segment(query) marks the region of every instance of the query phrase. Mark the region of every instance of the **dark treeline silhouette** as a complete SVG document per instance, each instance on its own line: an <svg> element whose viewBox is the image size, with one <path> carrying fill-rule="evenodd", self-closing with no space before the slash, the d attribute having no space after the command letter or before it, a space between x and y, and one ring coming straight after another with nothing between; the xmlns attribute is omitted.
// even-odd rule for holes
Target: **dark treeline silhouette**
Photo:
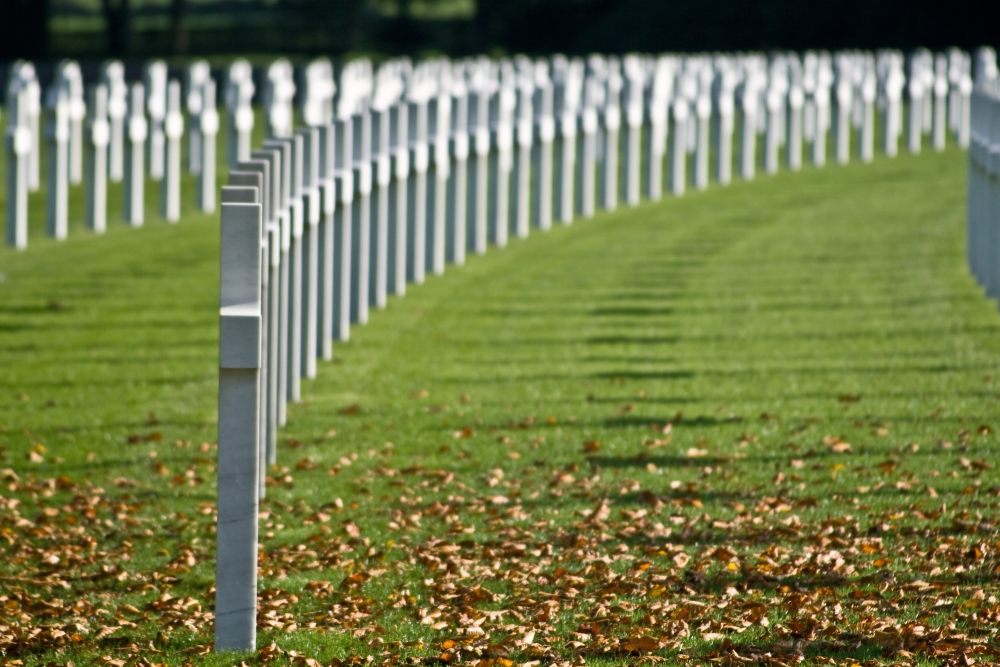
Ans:
<svg viewBox="0 0 1000 667"><path fill-rule="evenodd" d="M56 0L0 0L0 60L72 57L144 57L154 55L271 54L280 52L305 55L359 52L394 54L551 53L583 54L588 52L746 50L893 47L907 49L922 45L934 48L956 45L968 48L997 41L992 18L996 4L987 0L701 0L477 0L474 17L422 19L411 11L417 0L395 0L393 12L381 13L392 2L368 0L281 0L266 3L261 0L175 0L153 7L139 0L100 0L105 28L102 34L54 34L49 30ZM167 13L169 28L139 31L135 18L143 13ZM207 27L189 19L207 11L224 18ZM422 6L447 0L422 0Z"/></svg>

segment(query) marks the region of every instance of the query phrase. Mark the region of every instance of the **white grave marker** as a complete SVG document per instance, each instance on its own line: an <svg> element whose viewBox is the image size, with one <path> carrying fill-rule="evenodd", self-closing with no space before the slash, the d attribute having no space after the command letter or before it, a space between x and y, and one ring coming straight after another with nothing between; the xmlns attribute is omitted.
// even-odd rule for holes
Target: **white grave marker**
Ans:
<svg viewBox="0 0 1000 667"><path fill-rule="evenodd" d="M197 205L199 210L206 213L214 212L216 204L215 195L217 179L217 138L220 124L218 112L216 106L216 83L209 76L202 86L202 108L196 121L192 119L192 126L196 122L201 136L200 142L201 160L198 173Z"/></svg>
<svg viewBox="0 0 1000 667"><path fill-rule="evenodd" d="M529 233L531 212L530 201L534 109L533 111L534 82L533 63L526 57L520 56L515 60L516 80L516 96L514 117L515 129L515 139L513 163L511 203L513 222L513 234L519 238L526 238Z"/></svg>
<svg viewBox="0 0 1000 667"><path fill-rule="evenodd" d="M182 114L181 87L179 80L171 80L168 85L167 100L167 112L163 122L164 148L164 171L161 183L161 215L167 222L176 222L180 220L181 206L181 146L184 130L184 119Z"/></svg>
<svg viewBox="0 0 1000 667"><path fill-rule="evenodd" d="M108 149L110 142L110 127L108 121L108 89L103 83L90 88L89 104L90 112L85 133L86 209L86 225L88 229L97 233L102 233L106 230L107 216Z"/></svg>
<svg viewBox="0 0 1000 667"><path fill-rule="evenodd" d="M26 249L28 240L28 189L30 158L32 147L30 119L28 111L28 90L23 79L16 74L17 63L11 68L6 99L7 116L7 127L5 137L7 186L6 191L6 239L8 246L19 249Z"/></svg>
<svg viewBox="0 0 1000 667"><path fill-rule="evenodd" d="M108 168L110 182L119 183L124 179L125 166L126 120L128 109L128 99L129 89L125 79L125 69L123 63L117 60L109 60L101 65L100 82L107 87L109 96L108 105L108 112L110 127L109 160Z"/></svg>
<svg viewBox="0 0 1000 667"><path fill-rule="evenodd" d="M187 167L190 174L200 175L204 159L202 146L203 142L203 135L200 121L203 111L209 106L215 107L215 101L214 97L209 101L206 97L205 87L211 77L211 68L206 60L195 60L188 65L185 71L186 106L190 121L190 126L188 137Z"/></svg>
<svg viewBox="0 0 1000 667"><path fill-rule="evenodd" d="M470 142L468 130L468 89L465 79L465 65L462 61L452 64L451 89L451 130L450 150L451 160L450 174L447 187L446 222L446 260L461 267L465 263L466 233L468 221L468 160L470 152ZM399 164L408 163L408 156L401 154ZM405 105L400 105L399 112L405 117L407 112ZM401 129L402 136L406 136L406 129ZM406 127L405 122L400 127Z"/></svg>
<svg viewBox="0 0 1000 667"><path fill-rule="evenodd" d="M554 100L552 82L549 75L549 64L544 60L538 60L534 65L534 89L533 110L535 114L535 138L533 160L533 168L535 179L533 220L536 227L542 230L548 230L551 226L553 207L553 145L555 137Z"/></svg>
<svg viewBox="0 0 1000 667"><path fill-rule="evenodd" d="M237 188L231 196L226 187L222 194L220 348L218 442L218 513L215 612L215 650L256 650L256 626L259 472L259 385L261 341L260 271L262 208L259 203L229 203L229 196L241 202L244 188Z"/></svg>
<svg viewBox="0 0 1000 667"><path fill-rule="evenodd" d="M48 145L47 220L47 232L49 236L58 240L63 240L67 237L68 217L69 158L70 121L69 114L70 103L68 86L64 82L57 79L46 93L46 106L48 113L45 132Z"/></svg>
<svg viewBox="0 0 1000 667"><path fill-rule="evenodd" d="M143 83L133 83L129 96L128 119L128 139L125 156L124 216L126 223L138 228L143 225L145 205L144 192L145 166L144 162L145 146L148 136L148 124L144 112L145 93Z"/></svg>
<svg viewBox="0 0 1000 667"><path fill-rule="evenodd" d="M166 63L160 59L148 62L144 69L144 78L146 97L146 109L149 117L148 146L147 150L148 168L148 173L151 179L158 181L162 180L166 167L166 155L165 151L166 139L164 128L168 111L168 69Z"/></svg>
<svg viewBox="0 0 1000 667"><path fill-rule="evenodd" d="M512 63L506 60L500 63L498 72L494 72L494 78L499 74L499 80L495 82L493 95L490 101L489 118L492 149L489 157L488 202L488 237L499 248L506 247L511 223L510 196L511 177L513 166L514 116L516 104L516 74Z"/></svg>
<svg viewBox="0 0 1000 667"><path fill-rule="evenodd" d="M623 85L620 60L612 56L605 61L607 70L604 106L601 116L602 141L598 152L601 163L599 190L599 205L605 210L612 211L616 209L618 200L619 159L619 137L621 125L621 115L620 98Z"/></svg>
<svg viewBox="0 0 1000 667"><path fill-rule="evenodd" d="M490 74L491 62L484 57L479 57L470 68L469 77L469 134L472 140L472 154L468 164L468 216L467 249L478 254L484 254L487 248L488 180L488 157L490 149L489 111L492 83Z"/></svg>
<svg viewBox="0 0 1000 667"><path fill-rule="evenodd" d="M230 65L226 82L225 103L228 116L227 161L232 169L239 161L249 159L251 151L251 136L255 120L251 104L255 91L252 75L252 68L249 62L243 59L238 59Z"/></svg>

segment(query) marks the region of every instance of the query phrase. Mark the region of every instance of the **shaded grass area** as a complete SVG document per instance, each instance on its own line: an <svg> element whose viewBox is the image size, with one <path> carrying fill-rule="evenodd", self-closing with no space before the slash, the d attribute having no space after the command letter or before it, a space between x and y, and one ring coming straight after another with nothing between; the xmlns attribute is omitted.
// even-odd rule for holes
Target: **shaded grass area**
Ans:
<svg viewBox="0 0 1000 667"><path fill-rule="evenodd" d="M963 267L965 154L952 152L778 176L608 214L512 244L408 291L340 346L291 411L261 516L260 646L257 656L210 655L217 332L217 222L190 214L184 222L34 244L26 253L0 252L0 444L4 449L0 636L8 655L30 664L108 659L173 664L334 663L465 663L724 664L958 664L997 661L998 481L995 469L1000 321Z"/></svg>

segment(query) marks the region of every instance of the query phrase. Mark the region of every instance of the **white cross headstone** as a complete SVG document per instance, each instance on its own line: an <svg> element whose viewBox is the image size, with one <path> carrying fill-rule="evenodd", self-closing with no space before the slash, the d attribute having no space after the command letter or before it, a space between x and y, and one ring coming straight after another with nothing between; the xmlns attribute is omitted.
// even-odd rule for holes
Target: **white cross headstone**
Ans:
<svg viewBox="0 0 1000 667"><path fill-rule="evenodd" d="M11 67L6 98L7 126L5 137L7 186L6 191L6 239L8 246L19 249L26 249L28 240L28 199L29 165L32 146L30 119L28 111L28 91L24 80L15 74L18 63Z"/></svg>
<svg viewBox="0 0 1000 667"><path fill-rule="evenodd" d="M78 185L83 182L84 144L84 124L87 114L83 77L79 65L74 61L64 61L59 68L60 74L68 82L70 91L70 162L69 177L71 185Z"/></svg>
<svg viewBox="0 0 1000 667"><path fill-rule="evenodd" d="M516 74L512 63L506 60L501 62L498 71L494 73L494 92L490 102L489 117L492 150L489 158L488 201L488 238L499 248L506 247L511 223L510 196L511 177L513 165L514 119L516 103ZM574 115L574 136L576 119ZM573 174L568 176L572 180Z"/></svg>
<svg viewBox="0 0 1000 667"><path fill-rule="evenodd" d="M251 152L252 160L238 162L237 168L258 171L268 179L269 184L264 193L266 208L269 253L270 263L268 273L268 385L269 425L267 441L268 464L276 463L276 431L279 426L284 426L287 419L287 323L287 287L288 279L286 234L290 235L284 197L284 177L282 173L283 150L271 148Z"/></svg>
<svg viewBox="0 0 1000 667"><path fill-rule="evenodd" d="M758 112L759 89L761 76L757 69L757 61L751 57L745 57L742 66L742 81L736 90L741 114L740 131L740 151L739 160L741 177L745 180L753 180L755 173L756 151L756 131Z"/></svg>
<svg viewBox="0 0 1000 667"><path fill-rule="evenodd" d="M27 125L31 138L31 151L28 157L28 192L36 192L40 189L41 181L40 169L41 143L41 90L34 64L20 60L20 64L16 63L12 69L16 69L25 91L25 104L27 119ZM76 80L71 90L71 96L78 92ZM75 72L79 74L79 67L69 61L64 62L76 68ZM79 183L78 177L73 183Z"/></svg>
<svg viewBox="0 0 1000 667"><path fill-rule="evenodd" d="M627 204L633 207L638 205L640 200L641 160L641 139L644 111L643 106L646 84L645 69L640 58L635 55L626 55L622 61L623 83L621 102L624 110L623 163L623 179L624 197Z"/></svg>
<svg viewBox="0 0 1000 667"><path fill-rule="evenodd" d="M862 162L869 163L873 161L874 157L875 123L875 105L877 94L877 78L874 59L871 53L866 53L862 63L863 73L862 81L858 92L860 97L862 108L862 121L859 142L859 156Z"/></svg>
<svg viewBox="0 0 1000 667"><path fill-rule="evenodd" d="M450 144L451 140L451 112L452 66L449 60L441 59L434 62L435 89L428 108L428 124L431 155L428 184L428 208L427 270L437 275L443 274L445 269L447 237L447 192L451 168ZM389 148L386 140L384 160L379 163L385 165L385 181L388 185L390 175ZM386 203L388 209L388 189L384 188ZM388 113L385 118L388 131Z"/></svg>
<svg viewBox="0 0 1000 667"><path fill-rule="evenodd" d="M920 153L923 128L922 116L924 107L925 87L923 72L923 55L919 51L911 54L909 65L909 71L907 93L908 93L909 107L907 131L907 145L910 152L915 154Z"/></svg>
<svg viewBox="0 0 1000 667"><path fill-rule="evenodd" d="M848 54L837 54L836 63L835 105L835 117L834 136L836 148L836 159L839 164L847 164L850 157L851 119L853 99L853 63Z"/></svg>
<svg viewBox="0 0 1000 667"><path fill-rule="evenodd" d="M960 81L962 77L964 61L964 52L956 47L952 47L947 50L947 68L948 90L947 115L948 129L958 138L961 110Z"/></svg>
<svg viewBox="0 0 1000 667"><path fill-rule="evenodd" d="M181 87L179 80L171 80L168 85L167 98L167 110L163 124L164 145L163 176L161 180L161 215L167 222L176 222L180 220L181 206L181 162L182 140L184 132L184 118L182 112Z"/></svg>
<svg viewBox="0 0 1000 667"><path fill-rule="evenodd" d="M818 57L814 51L806 51L802 60L802 91L804 96L803 113L803 125L802 130L804 142L810 144L814 141L816 130L816 92L818 84Z"/></svg>
<svg viewBox="0 0 1000 667"><path fill-rule="evenodd" d="M209 104L214 108L215 102L214 98L210 102L206 99L205 87L211 77L211 69L207 61L199 59L189 63L185 71L185 79L184 84L186 95L185 102L190 121L190 128L188 134L187 168L190 174L200 175L204 158L202 145L203 137L200 120L203 112Z"/></svg>
<svg viewBox="0 0 1000 667"><path fill-rule="evenodd" d="M108 152L110 141L110 126L108 122L108 89L103 83L90 88L89 101L90 113L87 122L85 137L86 205L86 224L88 229L97 233L104 233L107 222L107 200Z"/></svg>
<svg viewBox="0 0 1000 667"><path fill-rule="evenodd" d="M903 70L901 54L894 52L884 53L883 62L883 70L882 93L885 99L885 105L883 119L883 151L887 157L895 157L898 153L899 138L902 132L903 92L906 85L906 80Z"/></svg>
<svg viewBox="0 0 1000 667"><path fill-rule="evenodd" d="M200 143L201 157L198 174L197 206L200 211L207 213L214 212L216 204L215 195L217 176L217 138L220 124L216 103L216 85L214 79L207 77L202 86L202 107L197 119L192 119L192 126L197 125L201 136Z"/></svg>
<svg viewBox="0 0 1000 667"><path fill-rule="evenodd" d="M320 276L318 302L318 320L319 334L318 353L325 361L333 360L334 319L333 309L334 269L334 254L336 250L334 235L334 222L337 206L336 167L335 167L336 133L331 116L328 122L320 127L321 139L320 176L323 183L323 215L320 227Z"/></svg>
<svg viewBox="0 0 1000 667"><path fill-rule="evenodd" d="M832 61L830 54L823 51L819 56L817 65L816 88L814 97L816 108L815 132L811 148L813 166L821 167L826 164L827 134L830 128L831 118L831 89L834 79Z"/></svg>
<svg viewBox="0 0 1000 667"><path fill-rule="evenodd" d="M604 64L598 59L592 57L587 60L583 82L580 113L578 119L576 203L576 212L586 218L593 217L596 211L596 175L599 123L599 109L602 103L603 85L596 70ZM520 177L520 165L515 161L515 181ZM514 229L519 231L520 219L518 211Z"/></svg>
<svg viewBox="0 0 1000 667"><path fill-rule="evenodd" d="M60 240L66 239L68 228L69 149L70 131L69 107L70 103L68 85L57 79L46 93L46 106L48 113L45 132L48 145L47 220L47 232L50 237Z"/></svg>
<svg viewBox="0 0 1000 667"><path fill-rule="evenodd" d="M446 220L446 260L458 266L464 265L465 260L468 201L468 160L470 152L470 143L468 121L468 89L465 78L465 62L454 62L452 66L450 96L450 152L451 164L447 187ZM408 156L400 153L399 164L408 163ZM400 105L399 111L404 117L407 112L405 105ZM406 130L401 130L404 137Z"/></svg>
<svg viewBox="0 0 1000 667"><path fill-rule="evenodd" d="M697 190L703 190L708 187L709 181L710 148L710 129L712 113L712 102L711 89L714 76L710 64L707 60L700 60L698 68L698 90L697 95L692 106L696 119L695 165L694 184Z"/></svg>
<svg viewBox="0 0 1000 667"><path fill-rule="evenodd" d="M803 115L803 111L805 100L802 83L802 68L800 60L796 54L789 54L787 59L789 86L787 104L787 116L786 129L787 133L786 148L786 160L789 170L798 171L802 165Z"/></svg>
<svg viewBox="0 0 1000 667"><path fill-rule="evenodd" d="M276 185L271 191L277 209L280 253L278 279L278 373L277 381L278 411L277 422L280 427L287 423L287 405L290 394L290 375L292 336L292 310L291 301L293 292L291 283L293 278L290 256L292 245L293 224L292 185L293 159L291 142L275 140L264 141L263 151L251 151L253 159L270 159L271 176Z"/></svg>
<svg viewBox="0 0 1000 667"><path fill-rule="evenodd" d="M961 148L968 148L970 144L970 101L973 88L973 82L971 74L971 58L968 53L963 53L963 61L962 70L959 82L960 108L959 112L960 116L958 123L957 138L957 142Z"/></svg>
<svg viewBox="0 0 1000 667"><path fill-rule="evenodd" d="M923 80L923 93L921 115L922 130L923 134L931 134L933 127L933 109L934 99L935 77L934 55L928 48L920 48L918 51L919 59Z"/></svg>
<svg viewBox="0 0 1000 667"><path fill-rule="evenodd" d="M123 63L117 60L108 60L101 65L100 82L107 87L109 96L108 109L110 128L109 159L108 169L110 182L121 183L125 173L125 166L126 119L128 108L128 98L129 90L125 78L125 69Z"/></svg>
<svg viewBox="0 0 1000 667"><path fill-rule="evenodd" d="M579 97L582 93L582 83L578 64L572 63L563 56L559 55L552 58L551 67L553 86L553 103L556 126L554 145L554 217L565 225L572 222L574 211L574 187L576 151L577 111L579 104Z"/></svg>
<svg viewBox="0 0 1000 667"><path fill-rule="evenodd" d="M426 263L427 174L429 163L428 130L428 104L431 82L429 69L423 64L414 68L407 84L408 121L409 161L410 172L406 184L407 189L406 198L407 206L405 219L406 235L406 280L419 284L424 282Z"/></svg>
<svg viewBox="0 0 1000 667"><path fill-rule="evenodd" d="M145 142L148 138L148 125L145 114L145 90L142 83L133 83L129 94L128 119L127 129L128 133L125 157L124 218L127 223L134 227L142 226L144 219Z"/></svg>
<svg viewBox="0 0 1000 667"><path fill-rule="evenodd" d="M392 179L392 167L390 138L392 115L390 109L399 99L402 92L402 82L399 72L399 62L391 61L384 64L376 71L372 101L371 122L372 132L371 145L374 195L371 206L371 250L369 290L369 305L385 309L387 302L389 267L390 190Z"/></svg>
<svg viewBox="0 0 1000 667"><path fill-rule="evenodd" d="M716 73L714 85L715 103L714 151L716 158L715 176L720 185L730 185L732 178L733 148L733 140L735 129L735 93L738 77L732 57L718 57L715 62Z"/></svg>
<svg viewBox="0 0 1000 667"><path fill-rule="evenodd" d="M935 55L934 63L932 144L935 151L943 151L945 147L947 124L948 78L948 63L947 56L941 52Z"/></svg>
<svg viewBox="0 0 1000 667"><path fill-rule="evenodd" d="M251 137L255 120L251 103L255 92L252 67L249 62L243 59L238 59L229 66L226 83L225 102L228 118L227 153L227 162L232 169L238 162L249 158L251 151Z"/></svg>
<svg viewBox="0 0 1000 667"><path fill-rule="evenodd" d="M319 226L322 218L320 168L320 130L314 127L300 129L296 131L297 138L302 138L303 154L303 195L305 199L305 224L301 240L302 248L302 284L301 359L301 376L314 380L317 373L317 329L319 286Z"/></svg>
<svg viewBox="0 0 1000 667"><path fill-rule="evenodd" d="M266 496L267 444L270 432L269 415L269 376L270 360L269 356L268 259L268 237L266 221L268 210L264 188L264 172L254 171L232 171L229 175L229 203L234 203L234 195L238 193L244 196L246 203L261 203L264 220L262 225L261 252L261 338L260 342L261 360L259 379L259 390L260 442L258 450L259 471L258 482L259 499L263 500ZM246 188L238 191L231 188Z"/></svg>
<svg viewBox="0 0 1000 667"><path fill-rule="evenodd" d="M599 204L603 210L613 211L617 208L618 198L620 132L622 123L620 101L623 84L620 59L611 57L603 61L604 67L604 84L603 107L600 114L600 130L601 134L598 147L598 158L600 162L598 193Z"/></svg>
<svg viewBox="0 0 1000 667"><path fill-rule="evenodd" d="M489 108L492 84L490 75L491 63L487 58L480 56L468 70L469 100L469 134L472 140L472 155L469 161L468 192L468 216L467 249L478 254L484 254L487 248L488 180L488 156L490 151Z"/></svg>
<svg viewBox="0 0 1000 667"><path fill-rule="evenodd" d="M144 71L144 79L146 96L146 110L148 114L149 124L147 157L148 161L148 173L151 179L158 181L162 180L166 167L166 155L165 151L166 143L165 126L168 110L168 68L165 62L161 60L155 60L146 64Z"/></svg>
<svg viewBox="0 0 1000 667"><path fill-rule="evenodd" d="M534 89L533 110L535 114L535 122L533 168L535 177L533 221L536 227L543 230L550 230L553 207L553 145L555 137L554 100L552 83L549 73L549 64L544 60L539 60L534 63Z"/></svg>
<svg viewBox="0 0 1000 667"><path fill-rule="evenodd" d="M266 470L269 463L275 462L276 450L278 403L278 349L279 337L278 322L280 303L278 299L278 288L280 260L280 233L277 228L273 197L270 191L273 186L270 167L271 161L266 158L241 162L238 166L239 171L231 171L229 177L231 186L257 187L264 220L262 238L261 298L262 312L261 413L260 481L259 485L260 499L266 496Z"/></svg>
<svg viewBox="0 0 1000 667"><path fill-rule="evenodd" d="M670 148L669 152L670 168L669 176L671 193L676 196L684 195L686 185L687 143L687 132L689 113L689 100L682 96L676 96L671 105L671 127L669 132Z"/></svg>
<svg viewBox="0 0 1000 667"><path fill-rule="evenodd" d="M338 108L338 117L335 123L335 141L336 149L335 162L338 202L334 216L333 242L335 246L334 257L334 277L332 311L334 319L333 327L335 340L348 341L350 333L351 281L352 217L355 190L353 164L353 120L350 111L342 111ZM343 98L343 80L338 87L338 91Z"/></svg>
<svg viewBox="0 0 1000 667"><path fill-rule="evenodd" d="M371 246L371 196L373 188L372 156L371 149L372 121L369 103L371 85L370 64L365 60L364 81L366 88L361 98L361 109L354 115L353 131L353 149L355 197L353 205L352 225L351 321L366 325L368 317ZM421 254L419 264L423 267L424 259Z"/></svg>
<svg viewBox="0 0 1000 667"><path fill-rule="evenodd" d="M245 188L235 188L231 195L227 187L222 194L220 348L219 363L218 474L218 512L215 614L215 650L256 650L256 633L260 418L259 378L261 363L261 329L260 274L262 207L259 203L245 203Z"/></svg>
<svg viewBox="0 0 1000 667"><path fill-rule="evenodd" d="M515 139L513 163L511 203L513 222L513 234L519 238L526 238L529 233L531 212L530 201L534 109L533 111L534 79L533 63L526 56L520 56L515 60L516 80L515 94L516 96L514 118L515 128Z"/></svg>
<svg viewBox="0 0 1000 667"><path fill-rule="evenodd" d="M271 64L268 69L264 80L263 101L267 131L267 136L271 138L288 138L292 135L294 118L293 117L292 105L296 90L293 67L287 59L281 58Z"/></svg>

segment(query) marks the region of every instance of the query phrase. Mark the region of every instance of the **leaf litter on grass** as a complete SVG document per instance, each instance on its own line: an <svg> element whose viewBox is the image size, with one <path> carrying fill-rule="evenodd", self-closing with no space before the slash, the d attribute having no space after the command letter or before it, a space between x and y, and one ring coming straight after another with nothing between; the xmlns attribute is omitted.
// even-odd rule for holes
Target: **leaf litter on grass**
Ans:
<svg viewBox="0 0 1000 667"><path fill-rule="evenodd" d="M265 644L246 664L358 665L365 664L571 665L583 660L729 665L858 664L986 664L1000 659L998 646L1000 551L995 510L1000 489L973 485L932 498L899 492L898 502L872 510L835 495L833 508L786 485L776 489L742 488L727 505L700 500L718 491L710 474L664 493L612 477L597 465L549 466L542 461L478 475L414 465L396 468L360 459L351 469L354 500L311 505L271 498L262 505L258 626ZM0 656L29 665L67 656L127 665L204 661L211 645L214 507L206 502L199 513L162 516L140 487L108 491L64 476L51 479L4 470L0 508L3 572L0 582ZM350 637L349 650L339 655L284 647L287 637L328 632ZM168 549L155 550L153 529L173 536ZM281 540L281 529L305 530L301 539ZM295 470L296 475L326 475L312 464ZM968 473L976 482L986 469L969 464ZM725 464L733 473L747 463L734 458Z"/></svg>

